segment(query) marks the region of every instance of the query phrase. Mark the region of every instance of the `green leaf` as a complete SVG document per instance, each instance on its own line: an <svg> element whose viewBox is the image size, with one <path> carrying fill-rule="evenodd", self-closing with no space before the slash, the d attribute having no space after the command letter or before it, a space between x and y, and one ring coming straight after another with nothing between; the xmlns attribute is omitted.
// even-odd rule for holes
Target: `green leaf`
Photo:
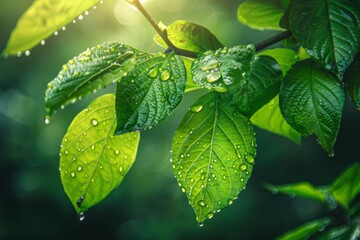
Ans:
<svg viewBox="0 0 360 240"><path fill-rule="evenodd" d="M232 107L226 103L221 103L220 95L214 92L211 92L201 98L192 106L180 124L173 139L172 152L173 170L177 178L183 192L185 192L196 214L196 219L200 224L207 219L211 219L215 212L230 204L236 199L239 192L243 190L251 174L254 162L255 151L255 138L252 126L248 119L240 114Z"/></svg>
<svg viewBox="0 0 360 240"><path fill-rule="evenodd" d="M278 95L270 101L254 114L250 119L253 124L263 129L268 131L288 138L298 144L300 143L301 139L301 135L288 124L284 118L280 110L279 103L279 97Z"/></svg>
<svg viewBox="0 0 360 240"><path fill-rule="evenodd" d="M321 190L321 189L315 187L309 183L307 182L301 182L297 183L284 185L276 185L266 184L265 187L273 193L282 193L288 195L292 197L297 196L303 197L316 200L322 202L326 202L326 192Z"/></svg>
<svg viewBox="0 0 360 240"><path fill-rule="evenodd" d="M355 197L360 193L360 164L356 163L346 171L337 178L330 188L330 192L331 192L335 199L340 205L346 209L349 209L350 206Z"/></svg>
<svg viewBox="0 0 360 240"><path fill-rule="evenodd" d="M358 239L358 236L354 238L351 237L352 232L352 228L349 226L343 226L335 228L334 228L327 232L321 235L318 239L321 240L354 240Z"/></svg>
<svg viewBox="0 0 360 240"><path fill-rule="evenodd" d="M345 76L345 80L347 84L347 88L348 94L351 99L355 104L357 109L360 109L360 61L356 61L352 63Z"/></svg>
<svg viewBox="0 0 360 240"><path fill-rule="evenodd" d="M266 56L256 56L254 60L251 64L250 72L241 86L240 86L232 92L234 100L240 112L244 115L249 117L267 103L274 97L278 94L282 77L283 79L282 72L280 66L272 57Z"/></svg>
<svg viewBox="0 0 360 240"><path fill-rule="evenodd" d="M319 142L324 149L331 155L333 154L332 150L339 130L344 102L344 92L340 81L335 75L328 71L319 67L313 60L309 59L295 64L285 77L280 92L280 108L286 120L291 126L305 137L314 134L318 137Z"/></svg>
<svg viewBox="0 0 360 240"><path fill-rule="evenodd" d="M260 52L258 55L262 56L264 55L269 56L275 59L281 67L284 76L286 74L296 62L300 60L298 54L294 51L290 49L284 48L274 48L276 49L271 49Z"/></svg>
<svg viewBox="0 0 360 240"><path fill-rule="evenodd" d="M54 33L54 32L63 27L75 18L100 1L98 0L76 0L68 1L64 0L60 1L36 0L25 12L18 21L16 26L11 35L6 48L3 53L3 55L9 54L13 55L29 50Z"/></svg>
<svg viewBox="0 0 360 240"><path fill-rule="evenodd" d="M324 219L320 219L309 222L295 229L289 231L284 234L276 239L277 240L304 240L309 239L309 237L313 235L319 231L323 231L330 223L330 219L326 218Z"/></svg>
<svg viewBox="0 0 360 240"><path fill-rule="evenodd" d="M186 71L187 76L187 80L186 84L185 93L201 89L201 88L192 81L191 68L191 64L192 66L193 59L192 59L185 57L181 57L182 60L184 64Z"/></svg>
<svg viewBox="0 0 360 240"><path fill-rule="evenodd" d="M145 55L142 59L138 59L136 67L125 77L117 84L116 95L116 109L117 121L116 134L120 134L132 131L140 131L149 129L156 125L170 115L181 101L184 93L187 77L185 67L180 57L172 53L166 55L162 54L153 55L149 54Z"/></svg>
<svg viewBox="0 0 360 240"><path fill-rule="evenodd" d="M79 55L68 61L68 63L62 66L62 69L54 80L49 83L45 95L46 113L49 116L57 109L77 100L78 98L104 87L113 82L120 80L135 64L135 57L136 50L124 44L115 42L110 42L88 49Z"/></svg>
<svg viewBox="0 0 360 240"><path fill-rule="evenodd" d="M214 51L207 51L197 59L193 61L191 69L194 82L201 87L212 89L218 92L226 92L232 89L236 89L247 79L247 75L250 71L251 63L255 54L255 49L254 45L248 45L246 46L237 46L230 48L225 48Z"/></svg>
<svg viewBox="0 0 360 240"><path fill-rule="evenodd" d="M280 20L282 17L290 1L289 0L283 1L285 0L247 0L239 6L238 11L238 18L240 22L252 28L260 30L283 30L279 25Z"/></svg>
<svg viewBox="0 0 360 240"><path fill-rule="evenodd" d="M326 68L342 75L350 64L360 47L360 2L351 0L315 0L303 1L297 0L292 3L289 15L290 29L294 36L307 51L310 55L316 59Z"/></svg>
<svg viewBox="0 0 360 240"><path fill-rule="evenodd" d="M69 127L62 141L62 146L60 152L60 169L62 183L67 194L76 210L82 219L84 211L100 202L116 187L120 184L134 162L140 137L140 133L130 133L119 136L113 136L116 121L115 110L115 98L113 94L108 94L100 97L95 100L84 110L77 115Z"/></svg>
<svg viewBox="0 0 360 240"><path fill-rule="evenodd" d="M206 28L200 25L190 22L183 20L177 20L166 28L167 35L170 41L178 48L199 53L202 53L209 50L215 50L224 47L222 43ZM154 41L160 46L164 48L169 48L159 35L154 36Z"/></svg>

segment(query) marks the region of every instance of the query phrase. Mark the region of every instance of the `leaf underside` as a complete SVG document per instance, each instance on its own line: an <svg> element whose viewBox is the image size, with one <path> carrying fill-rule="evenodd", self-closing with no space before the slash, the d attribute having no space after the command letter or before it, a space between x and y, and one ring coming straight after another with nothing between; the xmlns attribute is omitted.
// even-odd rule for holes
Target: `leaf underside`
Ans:
<svg viewBox="0 0 360 240"><path fill-rule="evenodd" d="M78 213L83 212L101 201L116 187L120 184L134 162L140 137L140 133L130 133L119 136L113 136L116 124L115 107L115 98L113 94L108 94L100 97L95 100L84 110L75 117L63 139L60 154L60 173L63 186L71 202Z"/></svg>
<svg viewBox="0 0 360 240"><path fill-rule="evenodd" d="M240 114L232 107L226 104L221 104L219 94L212 92L200 98L191 108L185 116L177 130L173 139L172 152L173 170L183 192L185 192L196 214L196 218L199 223L212 218L215 212L232 203L233 200L237 198L238 193L244 188L251 174L254 162L255 150L255 138L252 126L248 119Z"/></svg>

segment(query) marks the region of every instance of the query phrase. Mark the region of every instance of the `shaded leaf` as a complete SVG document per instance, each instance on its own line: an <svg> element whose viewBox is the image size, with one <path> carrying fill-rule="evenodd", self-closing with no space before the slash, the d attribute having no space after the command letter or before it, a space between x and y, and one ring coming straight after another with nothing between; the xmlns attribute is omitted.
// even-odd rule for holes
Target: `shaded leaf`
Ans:
<svg viewBox="0 0 360 240"><path fill-rule="evenodd" d="M350 206L355 197L360 193L360 164L356 163L337 178L334 183L330 186L330 191L334 197L337 202L343 207L347 210Z"/></svg>
<svg viewBox="0 0 360 240"><path fill-rule="evenodd" d="M280 66L272 57L266 56L256 56L254 60L251 65L250 73L245 77L245 81L240 86L230 93L234 96L232 96L240 112L244 115L248 117L252 115L263 106L267 103L278 94L282 78L282 72Z"/></svg>
<svg viewBox="0 0 360 240"><path fill-rule="evenodd" d="M280 108L286 120L291 126L305 137L314 134L317 136L322 147L331 155L334 144L339 130L344 102L344 92L339 80L335 75L328 71L319 67L315 62L309 59L295 64L285 77L280 92Z"/></svg>
<svg viewBox="0 0 360 240"><path fill-rule="evenodd" d="M115 98L113 94L108 94L100 97L95 100L84 110L77 115L69 127L62 141L62 146L60 152L60 169L62 184L71 202L78 213L82 213L89 208L95 205L101 201L117 186L121 183L124 177L132 165L135 159L140 136L139 133L130 133L119 136L113 136L116 121L115 110Z"/></svg>
<svg viewBox="0 0 360 240"><path fill-rule="evenodd" d="M294 51L290 49L284 48L274 48L276 49L271 49L260 52L258 55L262 56L264 55L269 56L273 58L277 61L278 65L279 63L280 65L284 76L286 74L289 69L291 69L292 65L294 65L297 61L301 60L300 59L297 53Z"/></svg>
<svg viewBox="0 0 360 240"><path fill-rule="evenodd" d="M351 0L310 0L308 1L294 0L291 6L289 14L290 29L294 36L307 51L310 55L316 59L326 68L342 75L350 64L360 47L360 2Z"/></svg>
<svg viewBox="0 0 360 240"><path fill-rule="evenodd" d="M290 1L291 0L247 0L239 6L238 11L238 18L240 22L252 28L262 30L284 30L280 27L279 23Z"/></svg>
<svg viewBox="0 0 360 240"><path fill-rule="evenodd" d="M284 234L276 239L277 240L305 240L319 231L323 231L330 223L330 219L326 218L325 219L321 219L312 221L305 224L299 227L289 231Z"/></svg>
<svg viewBox="0 0 360 240"><path fill-rule="evenodd" d="M295 142L299 144L301 140L301 135L288 124L284 118L280 110L279 103L279 97L278 95L270 101L255 113L252 116L250 120L255 125L270 132L286 137Z"/></svg>
<svg viewBox="0 0 360 240"><path fill-rule="evenodd" d="M177 130L173 139L172 151L173 171L182 189L186 194L196 214L196 218L199 223L212 218L215 212L230 204L236 199L238 194L245 186L251 174L254 162L255 150L255 138L252 126L248 119L240 114L232 107L225 103L222 104L219 94L212 92L200 98L191 108L185 116Z"/></svg>
<svg viewBox="0 0 360 240"><path fill-rule="evenodd" d="M120 134L133 131L140 131L149 129L156 125L161 121L168 117L181 101L184 93L187 77L185 67L180 57L172 53L166 55L162 54L153 55L151 54L144 55L141 59L137 59L137 65L132 71L117 84L116 95L116 109L117 121L116 134Z"/></svg>
<svg viewBox="0 0 360 240"><path fill-rule="evenodd" d="M33 3L19 19L15 28L12 32L6 48L3 53L3 55L8 54L13 55L24 51L29 50L51 35L57 30L63 27L86 10L100 1L98 0L85 0L59 1L39 0L33 1Z"/></svg>
<svg viewBox="0 0 360 240"><path fill-rule="evenodd" d="M128 71L132 69L135 64L135 57L136 50L124 44L115 42L109 42L88 49L79 55L70 60L64 65L56 78L48 84L48 87L45 94L46 113L49 116L57 109L77 100L77 98L82 97L87 94L91 93L95 90L102 88L111 83L121 79Z"/></svg>
<svg viewBox="0 0 360 240"><path fill-rule="evenodd" d="M177 20L166 28L167 35L170 41L178 48L199 53L202 53L209 50L215 50L224 47L222 43L206 28L200 25L190 22L183 20ZM160 46L164 48L169 48L159 35L154 36L154 41Z"/></svg>
<svg viewBox="0 0 360 240"><path fill-rule="evenodd" d="M232 89L236 89L247 79L247 75L250 71L250 66L255 54L255 49L254 45L248 45L246 46L237 46L230 48L224 48L213 51L207 51L197 59L194 60L191 68L191 72L193 76L193 81L201 87L212 89L218 92L226 92Z"/></svg>
<svg viewBox="0 0 360 240"><path fill-rule="evenodd" d="M348 94L351 99L355 104L357 109L360 109L360 60L352 63L345 76L345 80L347 84L347 88Z"/></svg>
<svg viewBox="0 0 360 240"><path fill-rule="evenodd" d="M326 198L327 199L325 190L322 190L314 186L307 182L300 182L298 183L289 184L283 185L276 185L266 184L265 187L273 193L282 193L291 196L291 197L298 196L307 198L312 199L323 202L326 202Z"/></svg>
<svg viewBox="0 0 360 240"><path fill-rule="evenodd" d="M335 228L334 228L323 234L317 239L322 240L355 240L359 237L351 238L352 228L349 226L343 226Z"/></svg>

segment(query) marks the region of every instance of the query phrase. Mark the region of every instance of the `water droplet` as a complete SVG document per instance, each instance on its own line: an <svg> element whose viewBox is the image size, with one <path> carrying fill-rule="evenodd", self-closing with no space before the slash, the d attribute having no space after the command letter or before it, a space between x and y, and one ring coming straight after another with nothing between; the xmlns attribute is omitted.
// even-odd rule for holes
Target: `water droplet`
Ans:
<svg viewBox="0 0 360 240"><path fill-rule="evenodd" d="M55 31L54 34L54 36L57 36L59 34L58 31Z"/></svg>
<svg viewBox="0 0 360 240"><path fill-rule="evenodd" d="M72 22L74 25L76 22L75 18Z"/></svg>
<svg viewBox="0 0 360 240"><path fill-rule="evenodd" d="M274 194L274 195L278 193L278 189L274 188L271 189L272 194Z"/></svg>
<svg viewBox="0 0 360 240"><path fill-rule="evenodd" d="M242 159L242 156L240 151L237 150L235 151L238 158L241 159Z"/></svg>
<svg viewBox="0 0 360 240"><path fill-rule="evenodd" d="M84 13L85 15L89 15L89 11L85 11Z"/></svg>
<svg viewBox="0 0 360 240"><path fill-rule="evenodd" d="M243 163L240 167L241 170L244 171L247 169L247 166L244 164Z"/></svg>
<svg viewBox="0 0 360 240"><path fill-rule="evenodd" d="M85 219L85 214L82 212L80 212L79 215L79 220L82 221Z"/></svg>
<svg viewBox="0 0 360 240"><path fill-rule="evenodd" d="M119 172L123 172L123 167L121 165L119 168Z"/></svg>
<svg viewBox="0 0 360 240"><path fill-rule="evenodd" d="M28 50L25 51L25 56L30 56L30 51Z"/></svg>
<svg viewBox="0 0 360 240"><path fill-rule="evenodd" d="M46 41L45 43L45 40L41 40L40 44L43 45L45 45Z"/></svg>
<svg viewBox="0 0 360 240"><path fill-rule="evenodd" d="M69 154L69 151L67 150L66 149L64 153L67 155Z"/></svg>
<svg viewBox="0 0 360 240"><path fill-rule="evenodd" d="M201 70L205 72L206 71L212 70L218 68L219 65L218 62L213 62L211 63L210 63L202 67L201 66Z"/></svg>
<svg viewBox="0 0 360 240"><path fill-rule="evenodd" d="M194 105L190 107L190 111L196 113L200 112L203 108L203 105Z"/></svg>
<svg viewBox="0 0 360 240"><path fill-rule="evenodd" d="M78 199L76 203L79 208L80 208L84 200L85 195L82 196Z"/></svg>
<svg viewBox="0 0 360 240"><path fill-rule="evenodd" d="M204 207L206 205L204 201L203 200L199 200L201 201L198 201L198 205L202 207Z"/></svg>
<svg viewBox="0 0 360 240"><path fill-rule="evenodd" d="M211 219L214 215L215 214L211 212L207 214L206 217L207 219Z"/></svg>
<svg viewBox="0 0 360 240"><path fill-rule="evenodd" d="M247 162L251 164L254 163L254 158L251 156L250 156L246 158Z"/></svg>
<svg viewBox="0 0 360 240"><path fill-rule="evenodd" d="M116 155L120 155L118 154L120 153L118 149L116 149L115 152Z"/></svg>
<svg viewBox="0 0 360 240"><path fill-rule="evenodd" d="M220 72L216 71L214 71L207 75L207 82L212 83L218 81L221 77L221 76Z"/></svg>
<svg viewBox="0 0 360 240"><path fill-rule="evenodd" d="M93 119L92 118L91 123L93 126L97 126L98 124L98 123L97 119Z"/></svg>
<svg viewBox="0 0 360 240"><path fill-rule="evenodd" d="M159 70L158 67L156 67L151 70L150 71L148 74L149 77L154 78L158 75Z"/></svg>
<svg viewBox="0 0 360 240"><path fill-rule="evenodd" d="M21 57L22 56L22 52L17 52L17 57Z"/></svg>
<svg viewBox="0 0 360 240"><path fill-rule="evenodd" d="M334 151L333 150L328 154L329 156L330 157L334 157Z"/></svg>
<svg viewBox="0 0 360 240"><path fill-rule="evenodd" d="M50 124L50 118L51 117L47 116L45 118L45 124Z"/></svg>
<svg viewBox="0 0 360 240"><path fill-rule="evenodd" d="M69 59L68 64L73 65L74 64L74 60L70 60Z"/></svg>
<svg viewBox="0 0 360 240"><path fill-rule="evenodd" d="M186 191L186 189L185 188L181 188L181 190L184 194Z"/></svg>
<svg viewBox="0 0 360 240"><path fill-rule="evenodd" d="M217 85L219 86L214 86L213 89L217 92L223 93L228 91L227 87L222 85Z"/></svg>
<svg viewBox="0 0 360 240"><path fill-rule="evenodd" d="M70 174L72 178L73 176L73 179L76 175L75 172L71 172Z"/></svg>
<svg viewBox="0 0 360 240"><path fill-rule="evenodd" d="M203 227L205 225L203 223L199 223L198 225L199 227Z"/></svg>
<svg viewBox="0 0 360 240"><path fill-rule="evenodd" d="M79 15L78 18L80 21L83 20L84 16L83 18L83 15Z"/></svg>
<svg viewBox="0 0 360 240"><path fill-rule="evenodd" d="M171 76L170 72L168 70L164 70L161 74L160 79L163 81L167 81Z"/></svg>
<svg viewBox="0 0 360 240"><path fill-rule="evenodd" d="M80 172L82 169L82 167L80 166L78 166L77 170Z"/></svg>

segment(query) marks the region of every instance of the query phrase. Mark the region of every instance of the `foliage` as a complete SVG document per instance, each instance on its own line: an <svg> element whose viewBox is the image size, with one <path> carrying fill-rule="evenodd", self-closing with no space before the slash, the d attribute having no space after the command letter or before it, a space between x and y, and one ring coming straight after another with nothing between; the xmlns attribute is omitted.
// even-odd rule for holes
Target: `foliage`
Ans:
<svg viewBox="0 0 360 240"><path fill-rule="evenodd" d="M354 56L360 51L360 2L356 0L323 0L319 1L281 0L247 0L238 7L238 18L241 23L260 30L273 29L283 31L277 37L256 45L251 44L226 47L205 27L188 21L178 20L168 26L154 22L138 0L127 0L144 15L157 31L154 41L160 46L166 49L164 53L148 53L118 42L103 43L86 50L63 65L59 73L49 84L45 94L46 123L56 110L113 82L117 84L115 95L109 94L98 98L75 117L63 139L60 158L61 178L65 191L82 220L84 211L103 200L123 179L135 159L140 133L156 126L173 112L188 91L204 88L208 90L188 111L175 133L172 145L172 160L174 174L182 191L186 194L200 224L231 203L245 187L253 169L256 147L253 125L283 136L300 143L301 137L315 135L326 152L332 156L341 121L346 89L352 101L359 107L359 58ZM29 50L99 1L60 1L50 8L48 0L38 0L24 13L13 32L3 55L15 55ZM319 189L306 182L281 187L267 186L274 191L299 195L324 202L335 201L347 211L353 210L350 205L359 192L358 163L348 170L329 187ZM296 235L299 240L314 233L319 229L334 223L327 218L311 222L279 239L289 239ZM261 51L265 48L291 36L296 42L294 49L278 48ZM358 229L359 225L354 226L336 225L341 230L326 234L348 233L348 227ZM355 209L354 218L359 216Z"/></svg>

